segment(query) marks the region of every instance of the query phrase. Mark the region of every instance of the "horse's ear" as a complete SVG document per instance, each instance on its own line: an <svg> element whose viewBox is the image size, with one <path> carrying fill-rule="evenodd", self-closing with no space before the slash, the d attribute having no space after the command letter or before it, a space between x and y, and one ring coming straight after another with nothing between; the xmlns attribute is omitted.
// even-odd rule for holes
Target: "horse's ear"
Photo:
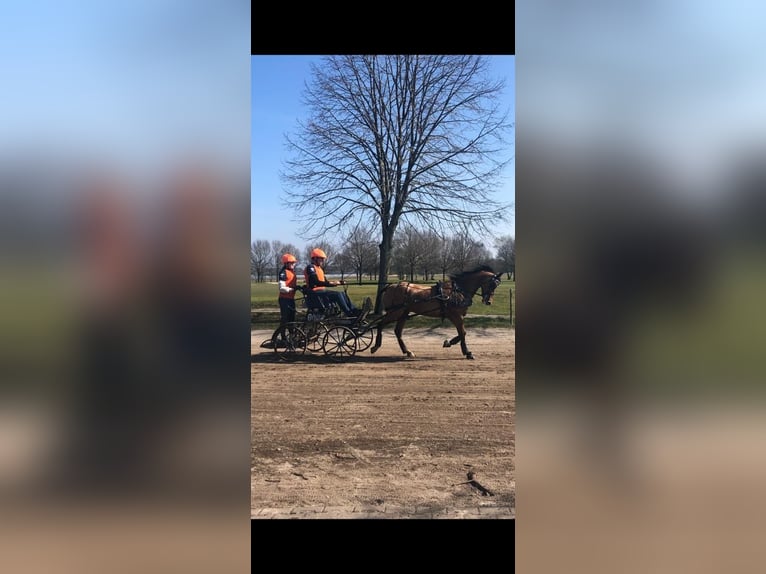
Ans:
<svg viewBox="0 0 766 574"><path fill-rule="evenodd" d="M502 279L502 273L495 274L495 279L499 281Z"/></svg>

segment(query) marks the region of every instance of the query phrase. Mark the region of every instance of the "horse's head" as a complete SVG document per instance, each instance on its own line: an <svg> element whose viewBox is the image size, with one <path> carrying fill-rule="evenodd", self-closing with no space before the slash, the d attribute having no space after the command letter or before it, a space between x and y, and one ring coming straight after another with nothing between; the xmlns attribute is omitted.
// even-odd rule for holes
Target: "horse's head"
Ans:
<svg viewBox="0 0 766 574"><path fill-rule="evenodd" d="M492 304L495 290L501 281L501 274L497 274L489 273L488 275L482 283L480 287L481 291L481 299L483 304L488 305Z"/></svg>
<svg viewBox="0 0 766 574"><path fill-rule="evenodd" d="M488 305L492 304L495 290L500 283L501 279L501 274L496 274L489 266L481 265L475 269L450 276L457 289L466 292L469 297L473 297L480 290L482 303Z"/></svg>

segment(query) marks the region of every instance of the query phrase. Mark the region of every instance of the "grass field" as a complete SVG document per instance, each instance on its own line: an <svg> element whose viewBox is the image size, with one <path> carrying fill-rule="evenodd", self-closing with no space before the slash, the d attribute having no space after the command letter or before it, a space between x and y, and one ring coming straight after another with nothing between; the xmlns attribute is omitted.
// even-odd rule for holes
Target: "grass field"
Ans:
<svg viewBox="0 0 766 574"><path fill-rule="evenodd" d="M511 327L511 300L515 293L515 282L506 281L502 282L496 290L493 304L489 306L481 304L478 294L473 299L473 304L468 311L469 317L466 321L469 325L487 327ZM279 317L277 297L277 284L273 282L253 283L251 285L251 324L260 328L270 328L278 323ZM365 297L370 297L374 302L377 291L377 283L364 282L360 285L354 283L347 286L349 297L356 306L361 307ZM411 320L412 325L429 326L434 323L434 318L416 318ZM513 320L515 324L515 296L514 298ZM425 281L421 284L429 285L434 283L429 281ZM333 289L342 291L343 287L337 287Z"/></svg>

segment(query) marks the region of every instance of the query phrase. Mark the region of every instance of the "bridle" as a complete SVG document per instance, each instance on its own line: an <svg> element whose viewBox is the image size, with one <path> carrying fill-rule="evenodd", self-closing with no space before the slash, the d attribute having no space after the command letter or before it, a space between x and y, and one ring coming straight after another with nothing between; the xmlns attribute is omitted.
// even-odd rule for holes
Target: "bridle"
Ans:
<svg viewBox="0 0 766 574"><path fill-rule="evenodd" d="M497 274L492 276L488 282L484 282L481 287L482 293L481 299L483 304L488 305L492 302L495 290L501 282L501 274Z"/></svg>

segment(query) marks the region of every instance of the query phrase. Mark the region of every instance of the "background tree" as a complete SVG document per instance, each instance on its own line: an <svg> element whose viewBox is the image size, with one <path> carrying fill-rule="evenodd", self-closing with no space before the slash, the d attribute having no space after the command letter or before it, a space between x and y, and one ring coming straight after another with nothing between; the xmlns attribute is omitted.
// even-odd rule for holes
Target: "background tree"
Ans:
<svg viewBox="0 0 766 574"><path fill-rule="evenodd" d="M438 255L441 243L440 237L433 231L422 232L420 240L422 251L421 266L423 273L424 280L434 279L434 273L438 266Z"/></svg>
<svg viewBox="0 0 766 574"><path fill-rule="evenodd" d="M250 252L250 270L251 276L258 282L264 281L264 275L271 261L271 246L269 240L257 240L252 242Z"/></svg>
<svg viewBox="0 0 766 574"><path fill-rule="evenodd" d="M495 243L497 258L501 267L498 271L506 273L509 280L515 280L515 240L512 236L508 235L499 237Z"/></svg>
<svg viewBox="0 0 766 574"><path fill-rule="evenodd" d="M464 228L462 231L454 235L451 241L450 257L451 257L453 271L462 270L467 269L476 265L488 263L492 258L487 248L481 243L474 239L468 229Z"/></svg>
<svg viewBox="0 0 766 574"><path fill-rule="evenodd" d="M436 264L436 268L441 274L441 280L445 282L447 274L455 270L452 254L453 247L451 241L444 237L439 237L438 247L435 253Z"/></svg>
<svg viewBox="0 0 766 574"><path fill-rule="evenodd" d="M283 243L278 240L273 240L271 243L271 257L272 267L274 271L274 276L275 280L283 264L281 260L282 256L286 253L291 253L298 259L300 259L300 253L294 245L290 243ZM298 268L296 265L296 272Z"/></svg>
<svg viewBox="0 0 766 574"><path fill-rule="evenodd" d="M424 244L422 234L411 225L405 224L400 231L398 239L396 243L395 257L398 264L398 269L402 275L409 274L409 281L416 282L415 269L419 269L424 256Z"/></svg>
<svg viewBox="0 0 766 574"><path fill-rule="evenodd" d="M345 248L343 252L348 260L350 267L355 273L358 283L361 283L363 274L370 271L375 265L377 261L377 247L371 227L356 227L347 237L345 243Z"/></svg>
<svg viewBox="0 0 766 574"><path fill-rule="evenodd" d="M394 239L400 223L408 221L417 227L437 231L464 225L491 237L490 224L505 217L509 207L491 199L509 158L505 154L509 110L501 110L496 103L505 83L488 78L488 60L481 56L459 55L424 56L404 55L364 56L326 56L320 66L312 65L312 77L305 87L304 102L308 109L308 119L300 123L297 138L286 137L291 156L282 175L289 192L284 202L304 224L301 235L317 238L355 228L362 223L375 223L379 233L379 290L386 283ZM380 312L379 296L374 310Z"/></svg>
<svg viewBox="0 0 766 574"><path fill-rule="evenodd" d="M345 280L345 274L353 268L351 260L346 250L338 250L333 260L333 269L335 273L340 275L340 280Z"/></svg>

